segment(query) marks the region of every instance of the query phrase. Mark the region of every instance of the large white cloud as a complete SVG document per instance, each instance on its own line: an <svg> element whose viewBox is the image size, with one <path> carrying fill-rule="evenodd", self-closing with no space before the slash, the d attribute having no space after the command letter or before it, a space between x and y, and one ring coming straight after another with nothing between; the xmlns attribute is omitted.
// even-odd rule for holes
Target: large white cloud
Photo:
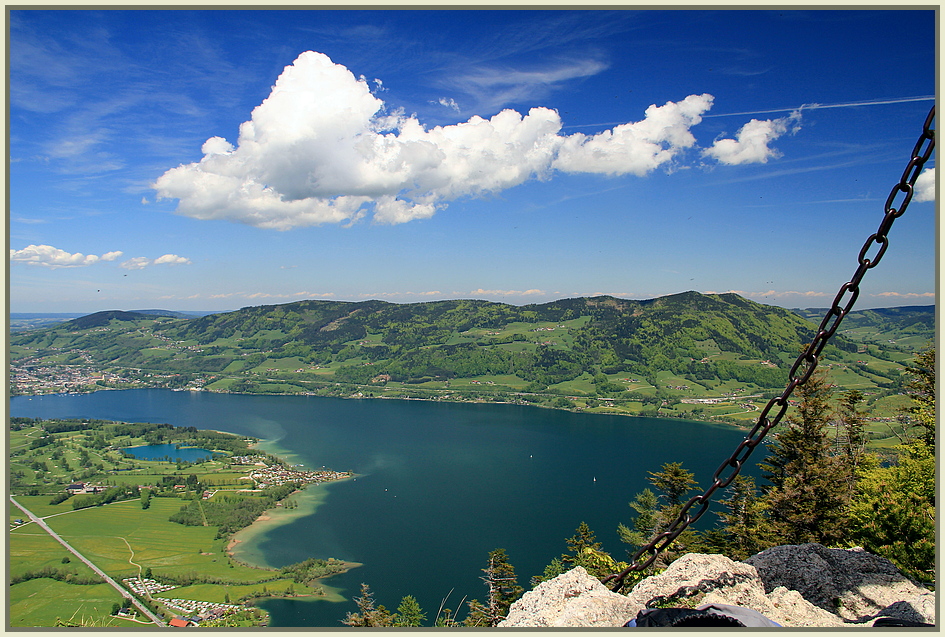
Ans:
<svg viewBox="0 0 945 637"><path fill-rule="evenodd" d="M712 105L712 95L692 95L678 102L647 108L644 120L624 124L593 136L560 134L562 123L556 110L535 107L525 115L506 109L488 119L476 116L458 124L427 129L414 117L385 111L384 103L370 92L368 82L318 52L305 52L283 71L267 99L252 111L251 119L241 125L236 145L216 136L203 143L203 159L167 171L153 184L159 198L178 198L177 213L201 219L224 219L274 229L356 221L371 213L376 222L394 224L432 216L436 211L457 198L498 192L529 180L549 178L554 171L642 175L673 162L696 142L690 130ZM739 161L765 161L771 154L763 139L752 136L756 150ZM721 153L720 162L732 155Z"/></svg>
<svg viewBox="0 0 945 637"><path fill-rule="evenodd" d="M91 254L87 255L80 253L69 253L61 249L48 245L30 245L20 250L10 249L10 263L24 263L29 265L46 267L54 269L58 268L81 267L88 266L101 261L113 261L122 255L122 251L111 251L100 256Z"/></svg>

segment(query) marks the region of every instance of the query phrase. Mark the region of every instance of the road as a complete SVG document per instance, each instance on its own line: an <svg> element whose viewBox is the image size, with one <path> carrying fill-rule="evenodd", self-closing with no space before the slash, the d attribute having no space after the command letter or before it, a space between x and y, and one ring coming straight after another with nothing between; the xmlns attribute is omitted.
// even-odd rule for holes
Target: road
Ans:
<svg viewBox="0 0 945 637"><path fill-rule="evenodd" d="M38 517L15 500L14 496L10 494L10 501L22 511L35 523L44 530L95 572L120 593L122 597L129 598L142 614L148 617L158 626L163 627L167 625L156 615L142 604L135 597L130 595L127 590L105 573L89 560L81 554L46 524L44 520Z"/></svg>

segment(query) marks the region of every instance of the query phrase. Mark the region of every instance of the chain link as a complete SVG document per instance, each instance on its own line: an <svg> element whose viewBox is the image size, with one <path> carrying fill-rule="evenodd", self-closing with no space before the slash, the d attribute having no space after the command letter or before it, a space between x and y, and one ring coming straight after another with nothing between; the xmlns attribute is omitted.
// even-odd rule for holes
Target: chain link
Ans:
<svg viewBox="0 0 945 637"><path fill-rule="evenodd" d="M851 280L842 285L810 344L794 363L789 374L789 381L781 396L771 399L764 408L753 428L728 459L723 462L714 474L712 484L701 494L690 499L682 508L674 522L665 530L636 552L629 567L620 573L610 575L603 579L603 583L614 582L612 590L619 591L629 573L642 571L651 565L658 557L688 526L698 520L708 508L712 494L718 489L727 487L737 476L753 450L760 444L771 429L778 424L788 408L789 398L796 387L806 382L817 368L820 354L858 298L860 282L867 271L877 265L884 255L888 246L888 233L894 221L904 213L914 194L914 185L926 162L930 158L935 146L935 132L932 127L935 117L934 105L926 119L920 136L900 180L892 189L885 203L885 213L878 230L866 240L858 255L858 266ZM866 256L875 245L879 246L872 258ZM724 480L720 477L728 468L732 471ZM689 512L697 503L701 506L693 515ZM776 407L778 411L772 419L767 417ZM841 308L841 303L848 294L849 298ZM901 194L901 202L894 206Z"/></svg>

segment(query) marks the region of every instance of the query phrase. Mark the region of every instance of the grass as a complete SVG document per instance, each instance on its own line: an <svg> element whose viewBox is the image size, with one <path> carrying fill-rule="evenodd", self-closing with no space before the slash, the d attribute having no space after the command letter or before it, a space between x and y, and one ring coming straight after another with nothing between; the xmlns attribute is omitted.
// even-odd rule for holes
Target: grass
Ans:
<svg viewBox="0 0 945 637"><path fill-rule="evenodd" d="M48 579L35 579L9 587L9 600L7 620L10 627L22 628L29 627L55 627L57 619L78 622L83 621L96 626L126 626L116 618L109 617L113 604L121 601L122 597L109 584L91 585L75 585ZM126 625L135 625L132 621Z"/></svg>
<svg viewBox="0 0 945 637"><path fill-rule="evenodd" d="M9 573L11 577L49 567L77 572L80 576L93 576L93 571L78 559L63 546L35 524L29 523L10 531L8 553ZM62 563L63 558L69 558L69 563Z"/></svg>
<svg viewBox="0 0 945 637"><path fill-rule="evenodd" d="M255 582L266 575L266 571L233 564L225 553L226 539L216 539L216 528L183 526L167 519L186 502L176 498L154 497L148 510L142 510L138 499L85 509L49 518L46 523L78 551L115 579L136 576L149 566L156 575L191 572L239 583ZM23 572L46 564L57 566L67 554L63 547L46 535L47 541L34 533L39 529L34 525L25 525L10 534L11 572ZM74 557L70 566L78 561Z"/></svg>

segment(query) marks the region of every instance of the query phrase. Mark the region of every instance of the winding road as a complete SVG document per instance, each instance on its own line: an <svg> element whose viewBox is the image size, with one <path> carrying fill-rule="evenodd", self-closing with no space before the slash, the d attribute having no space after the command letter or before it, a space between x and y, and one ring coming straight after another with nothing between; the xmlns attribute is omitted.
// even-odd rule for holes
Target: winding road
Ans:
<svg viewBox="0 0 945 637"><path fill-rule="evenodd" d="M14 495L9 495L10 501L40 527L88 566L106 582L114 588L125 598L129 598L142 614L150 618L155 625L163 627L167 625L160 618L133 596L129 595L124 587L114 580L81 554L47 525L43 519L38 517L15 500Z"/></svg>

